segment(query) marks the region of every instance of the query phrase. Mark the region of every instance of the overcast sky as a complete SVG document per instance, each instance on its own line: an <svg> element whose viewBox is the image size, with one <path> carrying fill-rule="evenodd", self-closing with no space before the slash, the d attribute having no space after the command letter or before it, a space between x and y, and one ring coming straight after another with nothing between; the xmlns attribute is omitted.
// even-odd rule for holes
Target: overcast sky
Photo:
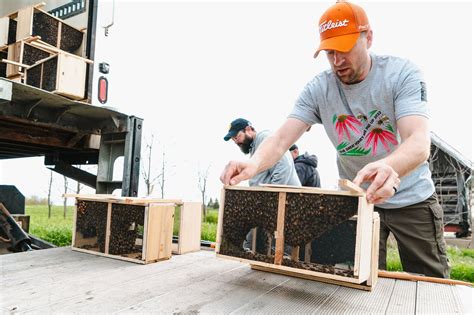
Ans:
<svg viewBox="0 0 474 315"><path fill-rule="evenodd" d="M155 139L154 162L155 174L161 166L161 155L164 149L167 166L165 190L165 197L199 200L198 172L210 166L208 184L209 197L218 197L221 186L218 176L229 159L243 159L243 155L235 145L222 139L231 120L240 116L249 119L258 130L268 129L274 130L285 120L304 85L317 74L330 67L323 53L315 60L313 54L319 42L317 25L320 16L332 2L273 2L267 1L184 3L118 1L115 10L115 24L110 30L111 104L121 111L144 118L143 149L153 133ZM431 115L431 129L472 161L472 3L466 2L356 2L365 8L374 33L372 52L408 58L418 65L425 74ZM26 195L46 195L49 174L41 158L0 161L0 179L2 183L15 185ZM318 155L322 186L334 189L337 181L335 151L321 126L315 126L298 141L301 150ZM53 192L58 200L61 193L62 177L57 175L55 179L56 187ZM145 187L142 181L140 191L143 196ZM159 188L155 187L155 194L159 194Z"/></svg>

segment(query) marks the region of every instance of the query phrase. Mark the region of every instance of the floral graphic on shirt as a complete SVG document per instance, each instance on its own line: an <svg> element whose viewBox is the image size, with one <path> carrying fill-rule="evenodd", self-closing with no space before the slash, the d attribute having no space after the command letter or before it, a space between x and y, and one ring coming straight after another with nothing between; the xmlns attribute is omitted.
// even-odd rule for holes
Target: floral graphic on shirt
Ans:
<svg viewBox="0 0 474 315"><path fill-rule="evenodd" d="M335 124L336 133L338 138L338 144L336 148L340 155L349 156L365 156L370 154L375 156L382 145L386 152L391 152L391 145L396 146L398 143L394 129L390 122L390 118L379 110L372 110L367 114L359 113L355 116L343 114L333 116L333 124ZM351 133L359 137L353 142L350 137Z"/></svg>
<svg viewBox="0 0 474 315"><path fill-rule="evenodd" d="M360 135L360 131L356 128L362 126L362 124L358 119L351 115L347 115L343 114L338 116L336 115L333 116L333 123L337 123L336 124L335 128L338 135L338 142L342 141L345 133L347 140L351 140L349 129L356 135Z"/></svg>
<svg viewBox="0 0 474 315"><path fill-rule="evenodd" d="M392 132L385 130L379 127L374 127L370 132L367 138L365 146L366 149L372 145L372 156L375 156L377 151L377 147L379 142L380 141L384 147L386 151L386 152L390 152L391 150L387 142L389 142L395 145L399 144L395 136Z"/></svg>

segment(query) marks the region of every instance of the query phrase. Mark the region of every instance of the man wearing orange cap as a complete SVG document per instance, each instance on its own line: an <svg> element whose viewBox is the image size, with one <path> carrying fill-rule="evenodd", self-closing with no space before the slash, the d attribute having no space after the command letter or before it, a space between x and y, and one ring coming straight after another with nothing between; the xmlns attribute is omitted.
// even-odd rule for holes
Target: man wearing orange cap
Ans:
<svg viewBox="0 0 474 315"><path fill-rule="evenodd" d="M391 231L397 240L401 261L405 271L445 278L449 278L449 266L443 234L443 212L438 202L427 161L430 151L426 86L420 70L410 61L392 56L379 56L369 52L374 37L366 14L360 6L340 0L323 13L319 22L320 44L314 56L325 50L331 69L317 75L305 86L285 123L259 147L249 161L230 161L221 175L222 183L234 185L259 173L275 164L288 149L314 123L323 124L327 134L337 151L337 163L340 177L353 180L355 184L367 188L367 200L376 205L375 210L379 212L381 219L379 266L383 270L386 266L386 241Z"/></svg>

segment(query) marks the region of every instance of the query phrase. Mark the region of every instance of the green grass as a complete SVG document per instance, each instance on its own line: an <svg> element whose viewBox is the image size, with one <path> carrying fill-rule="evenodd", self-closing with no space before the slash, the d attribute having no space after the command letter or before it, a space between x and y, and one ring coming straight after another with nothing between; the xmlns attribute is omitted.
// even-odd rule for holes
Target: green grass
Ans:
<svg viewBox="0 0 474 315"><path fill-rule="evenodd" d="M63 217L63 206L52 206L51 218L48 218L48 205L26 205L26 214L30 216L30 233L40 238L57 246L66 246L71 245L72 235L72 224L73 206L68 206L67 209L66 218Z"/></svg>
<svg viewBox="0 0 474 315"><path fill-rule="evenodd" d="M459 248L455 246L447 246L447 250L448 258L450 262L451 266L450 278L452 279L464 281L474 283L474 249ZM398 249L393 246L387 246L387 270L392 271L403 271L399 256Z"/></svg>

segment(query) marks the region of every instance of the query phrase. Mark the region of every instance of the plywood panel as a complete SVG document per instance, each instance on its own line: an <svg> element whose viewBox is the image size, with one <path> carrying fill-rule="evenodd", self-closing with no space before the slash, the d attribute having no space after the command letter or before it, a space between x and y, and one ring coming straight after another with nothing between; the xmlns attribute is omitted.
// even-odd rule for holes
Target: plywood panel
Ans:
<svg viewBox="0 0 474 315"><path fill-rule="evenodd" d="M66 54L60 54L58 60L57 89L56 87L57 93L74 99L80 99L84 98L85 85L86 71L86 63L82 60L72 55Z"/></svg>
<svg viewBox="0 0 474 315"><path fill-rule="evenodd" d="M151 204L148 209L148 214L146 231L144 232L146 239L146 252L145 261L149 262L171 258L173 225L174 206L173 204L169 205Z"/></svg>
<svg viewBox="0 0 474 315"><path fill-rule="evenodd" d="M200 250L201 230L202 215L201 206L201 202L184 202L183 206L181 206L180 221L179 239L178 250L177 254L182 254L186 253Z"/></svg>

